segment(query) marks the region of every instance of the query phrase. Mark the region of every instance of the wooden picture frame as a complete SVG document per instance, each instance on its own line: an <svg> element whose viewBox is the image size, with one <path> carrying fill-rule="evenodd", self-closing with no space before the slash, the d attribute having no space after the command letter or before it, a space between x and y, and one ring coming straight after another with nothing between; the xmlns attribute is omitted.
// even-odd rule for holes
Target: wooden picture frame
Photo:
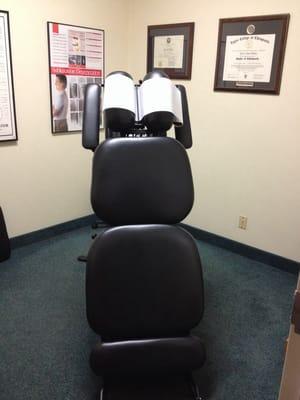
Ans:
<svg viewBox="0 0 300 400"><path fill-rule="evenodd" d="M219 20L219 28L216 65L214 87L215 91L247 92L267 94L279 94L280 90L287 36L290 14L279 14L275 15L254 16L237 18L227 18Z"/></svg>
<svg viewBox="0 0 300 400"><path fill-rule="evenodd" d="M10 30L9 15L8 11L4 11L0 10L0 37L1 43L0 43L2 63L1 74L1 95L0 118L0 142L16 141L18 140L16 114L14 88L13 75Z"/></svg>
<svg viewBox="0 0 300 400"><path fill-rule="evenodd" d="M147 72L155 70L160 70L164 72L172 79L183 79L190 80L192 72L193 45L194 35L194 22L190 22L184 23L158 25L154 25L148 26L148 37L147 60Z"/></svg>

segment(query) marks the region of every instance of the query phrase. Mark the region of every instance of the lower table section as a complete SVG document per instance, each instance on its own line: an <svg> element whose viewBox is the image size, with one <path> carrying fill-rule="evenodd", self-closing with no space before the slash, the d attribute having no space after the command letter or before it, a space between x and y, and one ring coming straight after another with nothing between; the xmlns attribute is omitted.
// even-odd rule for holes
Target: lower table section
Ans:
<svg viewBox="0 0 300 400"><path fill-rule="evenodd" d="M142 379L138 378L134 380L127 380L109 381L105 380L100 396L100 400L204 400L197 391L197 388L190 377L181 377L173 376L171 377Z"/></svg>

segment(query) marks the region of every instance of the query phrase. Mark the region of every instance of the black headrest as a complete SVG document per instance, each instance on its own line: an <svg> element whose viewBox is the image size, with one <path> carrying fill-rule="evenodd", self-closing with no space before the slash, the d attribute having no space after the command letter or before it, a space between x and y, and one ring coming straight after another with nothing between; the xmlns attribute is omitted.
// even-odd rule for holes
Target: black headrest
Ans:
<svg viewBox="0 0 300 400"><path fill-rule="evenodd" d="M95 240L89 252L86 273L86 297L87 315L91 328L105 340L117 340L174 336L187 334L200 321L203 311L203 287L201 263L196 244L191 235L181 228L165 225L136 225L111 228L105 231Z"/></svg>
<svg viewBox="0 0 300 400"><path fill-rule="evenodd" d="M124 138L105 140L95 151L93 163L91 198L92 207L99 218L111 225L142 224L160 223L171 224L177 223L184 219L192 208L194 197L193 184L190 164L184 147L175 139L164 137L153 137L151 138Z"/></svg>

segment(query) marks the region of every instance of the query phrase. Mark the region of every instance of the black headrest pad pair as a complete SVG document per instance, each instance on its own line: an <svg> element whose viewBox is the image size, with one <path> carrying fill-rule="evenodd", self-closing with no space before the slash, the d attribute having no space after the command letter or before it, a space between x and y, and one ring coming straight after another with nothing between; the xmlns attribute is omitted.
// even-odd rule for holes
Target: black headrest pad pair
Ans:
<svg viewBox="0 0 300 400"><path fill-rule="evenodd" d="M153 137L151 138L124 138L105 140L95 151L93 163L91 198L93 210L100 219L111 225L142 224L176 224L185 218L192 208L194 197L193 183L190 165L185 149L179 142L174 139L166 137Z"/></svg>

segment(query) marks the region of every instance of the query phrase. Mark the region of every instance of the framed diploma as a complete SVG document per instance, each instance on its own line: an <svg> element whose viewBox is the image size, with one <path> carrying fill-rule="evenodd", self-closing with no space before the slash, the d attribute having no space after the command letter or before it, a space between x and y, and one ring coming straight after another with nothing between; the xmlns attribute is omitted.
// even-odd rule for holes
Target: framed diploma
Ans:
<svg viewBox="0 0 300 400"><path fill-rule="evenodd" d="M289 14L274 15L237 18L220 19L219 24L219 32L215 75L214 90L219 91L228 91L249 92L269 94L279 94L283 67L289 20Z"/></svg>
<svg viewBox="0 0 300 400"><path fill-rule="evenodd" d="M172 79L191 79L193 47L194 27L194 23L181 23L177 24L159 25L148 26L148 39L147 62L147 72L154 70L161 70L166 73Z"/></svg>
<svg viewBox="0 0 300 400"><path fill-rule="evenodd" d="M9 20L9 14L5 11L0 11L0 141L12 141L17 140L17 132L16 119L14 95L13 78L11 52L10 35Z"/></svg>
<svg viewBox="0 0 300 400"><path fill-rule="evenodd" d="M82 130L82 125L84 101L85 85L91 83L102 84L104 75L104 31L100 29L94 29L86 27L76 26L54 22L48 22L49 69L50 89L50 105L52 133L58 133L77 132Z"/></svg>

